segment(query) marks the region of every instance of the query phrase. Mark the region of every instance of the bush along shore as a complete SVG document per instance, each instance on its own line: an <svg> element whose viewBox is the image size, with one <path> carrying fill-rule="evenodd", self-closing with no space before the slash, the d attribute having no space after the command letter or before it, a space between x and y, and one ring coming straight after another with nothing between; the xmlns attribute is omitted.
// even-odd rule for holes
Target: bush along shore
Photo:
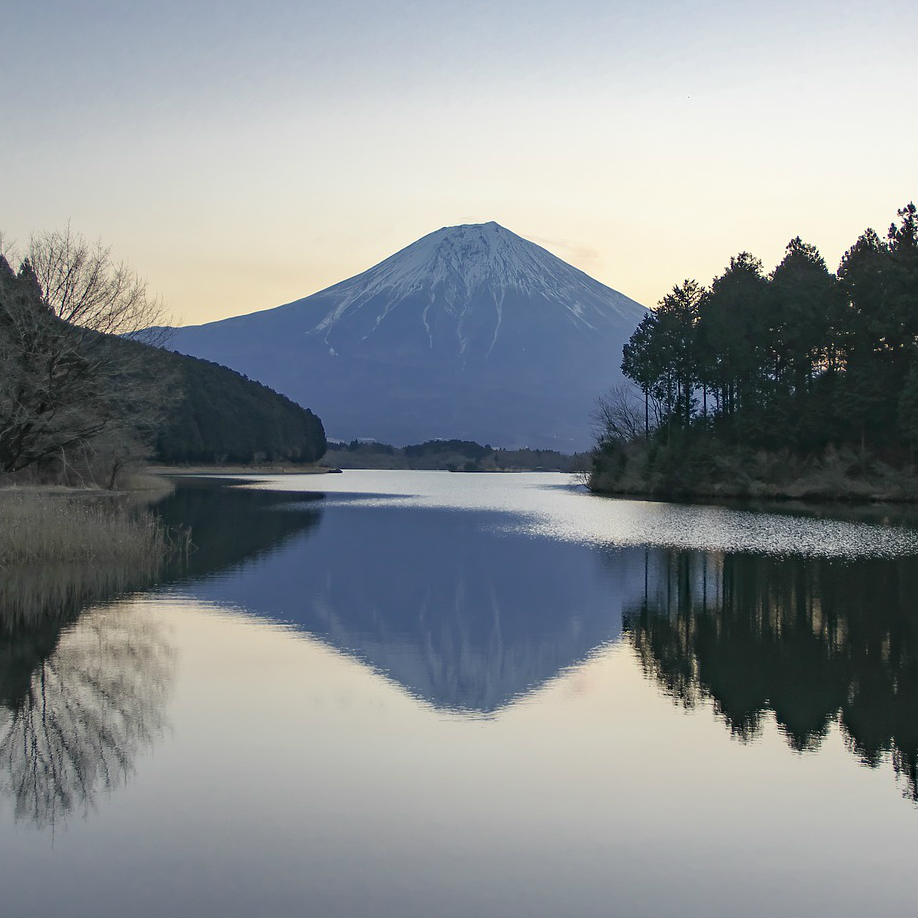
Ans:
<svg viewBox="0 0 918 918"><path fill-rule="evenodd" d="M11 490L0 494L0 567L5 568L15 565L53 563L116 563L128 565L139 571L155 570L169 552L169 538L163 525L148 511L133 509L112 498L72 497L62 493L46 493L40 490Z"/></svg>
<svg viewBox="0 0 918 918"><path fill-rule="evenodd" d="M690 279L677 286L644 318L623 350L621 371L634 385L598 400L598 442L592 457L589 485L596 492L674 497L774 497L821 500L917 500L916 469L918 462L918 211L911 203L900 210L885 239L868 229L845 254L835 275L829 272L818 250L797 237L789 243L783 261L767 276L754 256L741 252L707 288Z"/></svg>

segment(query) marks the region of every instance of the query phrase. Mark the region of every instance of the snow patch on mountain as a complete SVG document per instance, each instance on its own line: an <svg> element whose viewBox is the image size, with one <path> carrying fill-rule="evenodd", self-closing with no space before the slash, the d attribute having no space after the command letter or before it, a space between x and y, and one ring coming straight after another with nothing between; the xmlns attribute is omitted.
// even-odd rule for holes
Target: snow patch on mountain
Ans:
<svg viewBox="0 0 918 918"><path fill-rule="evenodd" d="M495 223L449 226L430 233L366 271L321 292L332 301L328 310L316 316L306 333L322 335L328 344L330 335L343 319L373 300L377 313L371 329L362 336L365 341L410 297L424 292L428 302L420 316L431 349L434 339L429 313L435 305L455 319L459 353L463 354L470 344L462 329L470 312L481 307L482 294L494 307L494 327L487 353L492 351L501 332L504 299L509 291L539 297L558 306L571 322L589 331L613 316L619 320L632 315L637 304L540 247ZM290 308L306 302L307 298L285 307Z"/></svg>

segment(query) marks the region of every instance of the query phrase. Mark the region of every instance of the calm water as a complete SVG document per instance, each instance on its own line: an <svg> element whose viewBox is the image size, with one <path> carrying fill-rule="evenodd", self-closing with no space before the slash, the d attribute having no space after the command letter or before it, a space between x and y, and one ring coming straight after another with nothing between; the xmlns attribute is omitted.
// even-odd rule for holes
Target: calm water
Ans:
<svg viewBox="0 0 918 918"><path fill-rule="evenodd" d="M0 913L53 915L913 915L918 911L916 773L918 746L918 530L910 523L874 517L850 520L595 498L561 474L475 475L415 472L347 472L340 475L261 478L243 486L189 479L159 508L168 521L191 526L197 551L161 588L94 605L75 591L53 622L0 633Z"/></svg>

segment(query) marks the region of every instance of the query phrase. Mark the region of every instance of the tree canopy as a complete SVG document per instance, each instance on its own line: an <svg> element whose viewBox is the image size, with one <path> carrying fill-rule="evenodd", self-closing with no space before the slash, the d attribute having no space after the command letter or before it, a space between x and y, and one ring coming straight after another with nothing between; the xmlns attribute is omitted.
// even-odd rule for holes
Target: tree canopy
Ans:
<svg viewBox="0 0 918 918"><path fill-rule="evenodd" d="M902 208L883 239L873 230L866 230L845 254L836 274L831 274L817 249L797 236L788 243L784 259L766 276L760 260L742 251L707 288L690 279L675 287L640 324L623 350L622 372L644 392L661 431L707 429L725 441L756 447L788 446L799 451L817 451L829 445L854 444L892 455L918 449L918 226L914 203Z"/></svg>

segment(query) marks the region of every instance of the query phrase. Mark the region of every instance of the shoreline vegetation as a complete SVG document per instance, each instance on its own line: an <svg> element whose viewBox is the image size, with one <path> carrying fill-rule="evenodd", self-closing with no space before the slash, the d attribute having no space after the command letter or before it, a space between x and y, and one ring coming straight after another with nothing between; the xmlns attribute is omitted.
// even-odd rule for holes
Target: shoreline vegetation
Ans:
<svg viewBox="0 0 918 918"><path fill-rule="evenodd" d="M620 388L599 400L596 415L598 435L587 486L597 494L631 494L665 498L757 498L847 502L918 501L918 211L912 202L900 210L884 239L868 228L845 254L835 275L829 272L819 251L798 237L792 239L780 264L768 275L757 258L742 251L707 288L691 278L678 285L644 318L623 349L621 369L634 388Z"/></svg>
<svg viewBox="0 0 918 918"><path fill-rule="evenodd" d="M820 455L798 457L787 450L715 452L716 443L676 450L661 448L653 442L636 441L621 445L616 451L598 450L585 485L597 495L675 500L740 500L793 501L813 504L918 503L918 470L913 466L895 467L874 456L862 456L849 449L828 448Z"/></svg>
<svg viewBox="0 0 918 918"><path fill-rule="evenodd" d="M34 236L16 272L0 253L0 475L12 483L54 483L64 485L98 485L116 491L148 457L163 462L225 463L274 462L313 464L321 458L327 445L322 421L313 412L267 387L225 367L168 350L162 305L147 292L146 284L124 265L115 263L106 247L90 245L69 230Z"/></svg>
<svg viewBox="0 0 918 918"><path fill-rule="evenodd" d="M114 492L92 489L72 489L52 487L0 488L0 571L18 565L55 563L127 563L140 572L155 570L169 553L171 542L169 535L153 513L137 505L136 497L143 492ZM166 485L152 492L158 497L169 492Z"/></svg>
<svg viewBox="0 0 918 918"><path fill-rule="evenodd" d="M145 491L116 493L95 489L68 489L56 487L0 488L0 634L50 621L64 620L88 604L108 601L125 592L149 587L160 577L170 559L187 548L188 533L172 531L153 513L142 505ZM168 485L164 483L145 492L155 500L169 492Z"/></svg>

